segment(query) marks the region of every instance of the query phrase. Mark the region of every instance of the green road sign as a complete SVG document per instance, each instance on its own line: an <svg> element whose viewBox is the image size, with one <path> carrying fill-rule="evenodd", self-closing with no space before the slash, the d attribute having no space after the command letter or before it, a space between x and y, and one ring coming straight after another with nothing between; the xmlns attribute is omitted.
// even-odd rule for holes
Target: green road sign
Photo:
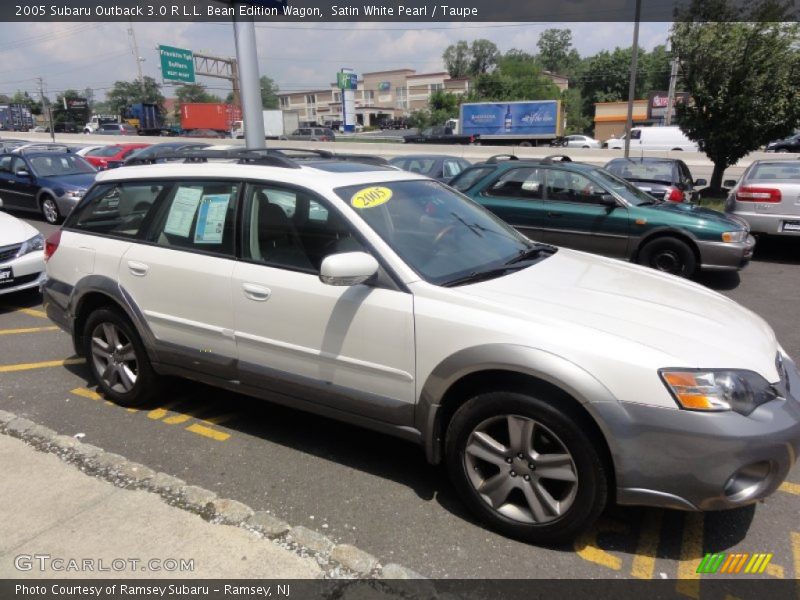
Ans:
<svg viewBox="0 0 800 600"><path fill-rule="evenodd" d="M160 45L159 50L161 65L163 79L185 83L195 83L195 78L193 56L192 51L168 46Z"/></svg>

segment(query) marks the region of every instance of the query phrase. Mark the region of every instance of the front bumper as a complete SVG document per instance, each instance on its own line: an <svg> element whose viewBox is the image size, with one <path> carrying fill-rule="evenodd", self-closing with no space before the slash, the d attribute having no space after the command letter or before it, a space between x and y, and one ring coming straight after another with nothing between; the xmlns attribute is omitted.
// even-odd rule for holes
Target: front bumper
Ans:
<svg viewBox="0 0 800 600"><path fill-rule="evenodd" d="M800 377L794 364L786 360L791 392L787 398L768 402L746 417L735 412L705 413L626 403L597 403L590 406L604 427L610 443L616 474L618 504L651 506L689 510L717 510L734 508L753 503L772 494L784 481L797 459L800 448Z"/></svg>
<svg viewBox="0 0 800 600"><path fill-rule="evenodd" d="M752 258L756 242L752 235L748 235L747 239L743 242L732 243L722 242L698 241L697 245L699 250L701 262L701 269L708 270L738 270L745 267Z"/></svg>
<svg viewBox="0 0 800 600"><path fill-rule="evenodd" d="M6 285L0 285L0 295L8 294L34 288L38 288L45 279L45 265L42 251L37 251L26 254L9 262L1 263L0 267L11 267L14 274L14 281Z"/></svg>

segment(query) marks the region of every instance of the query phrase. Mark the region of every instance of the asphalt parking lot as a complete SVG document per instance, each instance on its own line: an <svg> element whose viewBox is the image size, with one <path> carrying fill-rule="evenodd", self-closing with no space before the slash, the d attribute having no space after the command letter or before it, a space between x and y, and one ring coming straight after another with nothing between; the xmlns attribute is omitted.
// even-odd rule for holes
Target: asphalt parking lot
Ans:
<svg viewBox="0 0 800 600"><path fill-rule="evenodd" d="M420 449L403 441L190 382L172 381L160 401L141 410L120 408L98 396L83 361L74 356L70 338L46 320L38 294L0 296L0 406L67 435L83 434L82 440L270 513L291 523L315 529L340 542L354 544L387 562L398 562L430 577L465 578L680 578L675 588L687 597L700 598L702 589L697 567L706 552L773 553L761 578L800 579L800 465L795 467L784 487L763 504L730 512L691 514L674 511L611 507L593 530L568 547L540 548L509 540L479 526L459 502L442 469L428 466ZM797 325L796 300L800 295L800 243L796 240L761 240L752 264L739 274L707 274L698 281L730 297L768 319L788 353L800 359L800 329ZM46 234L53 229L38 219L25 219Z"/></svg>

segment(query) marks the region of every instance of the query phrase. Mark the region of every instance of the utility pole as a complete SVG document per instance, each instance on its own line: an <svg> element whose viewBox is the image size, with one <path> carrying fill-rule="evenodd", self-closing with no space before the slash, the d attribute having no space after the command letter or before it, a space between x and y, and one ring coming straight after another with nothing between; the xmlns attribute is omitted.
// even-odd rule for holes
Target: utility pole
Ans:
<svg viewBox="0 0 800 600"><path fill-rule="evenodd" d="M668 101L664 123L667 127L671 125L675 99L675 91L678 72L678 60L676 55L671 61L671 71L668 95Z"/></svg>
<svg viewBox="0 0 800 600"><path fill-rule="evenodd" d="M44 88L43 79L40 75L36 80L38 84L40 98L42 103L42 107L43 111L46 111L52 141L55 142L54 128L54 124L52 116L52 111L48 101L45 97L43 89Z"/></svg>
<svg viewBox="0 0 800 600"><path fill-rule="evenodd" d="M635 95L636 78L638 57L638 47L639 29L641 14L641 0L636 0L635 16L630 79L628 100L624 154L625 158L628 158L630 154L630 147L631 133L633 122L633 106Z"/></svg>
<svg viewBox="0 0 800 600"><path fill-rule="evenodd" d="M137 72L142 94L141 99L142 103L146 101L146 88L141 64L144 59L139 55L139 51L134 29L132 19L129 19L128 33L130 40L134 57L136 62Z"/></svg>
<svg viewBox="0 0 800 600"><path fill-rule="evenodd" d="M260 82L255 35L255 26L253 17L245 17L235 16L233 21L238 68L243 118L245 126L245 136L246 148L251 149L263 148L265 144L265 136L262 112Z"/></svg>

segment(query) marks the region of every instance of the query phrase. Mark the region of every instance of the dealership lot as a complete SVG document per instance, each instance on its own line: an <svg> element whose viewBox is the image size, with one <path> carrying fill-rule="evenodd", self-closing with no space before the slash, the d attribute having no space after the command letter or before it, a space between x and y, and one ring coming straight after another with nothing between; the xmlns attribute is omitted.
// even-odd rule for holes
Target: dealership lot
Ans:
<svg viewBox="0 0 800 600"><path fill-rule="evenodd" d="M682 577L678 590L690 597L698 597L697 565L705 552L765 552L775 554L762 577L795 579L800 573L800 527L796 524L800 500L800 468L796 467L780 490L763 505L725 513L691 514L643 509L611 508L592 531L567 548L544 549L508 540L477 525L457 498L442 469L430 467L419 448L395 439L190 382L174 381L157 403L140 410L120 408L97 396L82 360L75 357L69 337L46 320L37 294L0 298L0 373L4 408L68 435L85 434L83 440L247 504L257 510L267 510L291 523L315 529L341 542L352 543L388 562L399 562L430 577ZM800 335L790 301L800 294L800 253L792 240L768 240L758 245L754 262L739 274L705 275L701 281L766 317L790 355L800 358ZM46 234L54 228L38 220L28 221Z"/></svg>

